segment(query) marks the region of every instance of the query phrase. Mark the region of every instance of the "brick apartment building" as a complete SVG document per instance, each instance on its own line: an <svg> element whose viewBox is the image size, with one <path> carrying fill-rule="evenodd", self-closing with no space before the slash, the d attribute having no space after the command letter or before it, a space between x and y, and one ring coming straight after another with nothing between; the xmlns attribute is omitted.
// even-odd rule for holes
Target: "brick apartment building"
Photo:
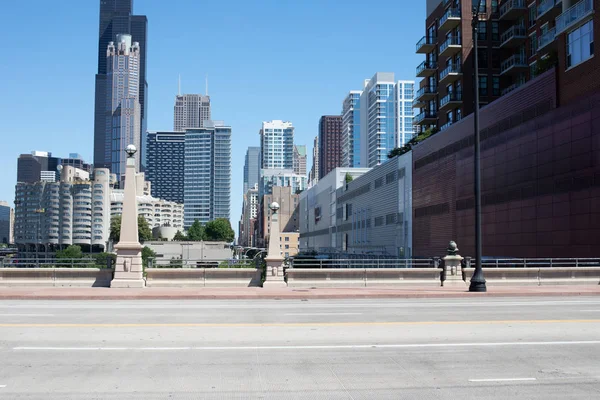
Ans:
<svg viewBox="0 0 600 400"><path fill-rule="evenodd" d="M594 55L594 44L599 38L592 25L598 25L599 0L488 1L479 31L486 30L488 37L481 36L482 51L488 56L480 56L482 180L482 223L484 256L509 257L598 257L600 249L600 61ZM437 127L442 130L413 149L413 247L415 256L429 256L442 253L449 240L456 240L463 254L474 255L473 134L473 70L470 2L465 2L458 12L450 0L428 0L427 36L417 44L417 52L428 51L426 63L416 73L424 78L414 104L422 106L422 114L415 122L425 127ZM453 44L453 36L460 42L451 58L446 47ZM451 71L457 61L462 63L455 73ZM455 74L452 83L447 76L450 72ZM426 73L422 69L435 66ZM487 76L487 97L484 92Z"/></svg>

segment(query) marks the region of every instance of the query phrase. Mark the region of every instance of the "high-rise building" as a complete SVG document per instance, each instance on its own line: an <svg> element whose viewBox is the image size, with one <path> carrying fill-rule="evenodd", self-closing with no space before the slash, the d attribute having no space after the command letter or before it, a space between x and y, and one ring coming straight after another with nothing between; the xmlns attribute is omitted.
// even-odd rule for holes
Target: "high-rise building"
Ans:
<svg viewBox="0 0 600 400"><path fill-rule="evenodd" d="M151 192L152 196L169 201L183 204L184 200L185 132L148 132L147 137L147 155L146 176L147 180L151 182Z"/></svg>
<svg viewBox="0 0 600 400"><path fill-rule="evenodd" d="M397 141L395 145L397 147L402 147L415 136L415 127L413 124L414 111L413 106L415 81L397 81L395 89L396 114L397 128Z"/></svg>
<svg viewBox="0 0 600 400"><path fill-rule="evenodd" d="M127 145L132 144L141 150L141 109L139 100L140 50L139 42L132 42L132 35L119 34L116 42L109 42L107 50L106 95L106 127L105 160L110 160L110 169L120 181L125 172L126 155L124 151ZM140 157L136 157L136 170L140 170Z"/></svg>
<svg viewBox="0 0 600 400"><path fill-rule="evenodd" d="M300 175L306 176L307 172L307 160L306 145L294 145L293 152L293 169L295 174Z"/></svg>
<svg viewBox="0 0 600 400"><path fill-rule="evenodd" d="M317 183L319 179L319 136L317 135L314 140L313 145L313 157L312 161L313 161L312 167L309 176L309 187Z"/></svg>
<svg viewBox="0 0 600 400"><path fill-rule="evenodd" d="M243 246L255 246L254 232L255 230L255 222L257 217L259 204L258 197L258 183L255 186L247 190L244 195L243 204L241 224L239 235L239 244Z"/></svg>
<svg viewBox="0 0 600 400"><path fill-rule="evenodd" d="M248 147L245 158L244 171L244 179L243 186L244 194L250 189L254 187L259 182L260 174L260 147Z"/></svg>
<svg viewBox="0 0 600 400"><path fill-rule="evenodd" d="M279 169L261 169L261 176L259 184L259 197L272 193L274 187L288 187L292 188L293 193L298 193L305 190L307 188L308 184L307 176L295 174L293 170L289 169Z"/></svg>
<svg viewBox="0 0 600 400"><path fill-rule="evenodd" d="M225 126L222 122L212 121L205 121L204 128L187 129L185 134L184 167L184 225L187 229L196 220L202 223L206 223L217 218L230 218L231 163L231 127Z"/></svg>
<svg viewBox="0 0 600 400"><path fill-rule="evenodd" d="M293 169L293 160L294 156L293 152L294 142L294 128L291 122L286 122L279 120L275 120L267 122L263 122L262 127L259 133L261 137L261 169Z"/></svg>
<svg viewBox="0 0 600 400"><path fill-rule="evenodd" d="M4 201L0 201L0 244L13 244L12 232L13 214L13 210L8 203Z"/></svg>
<svg viewBox="0 0 600 400"><path fill-rule="evenodd" d="M118 34L130 34L133 42L139 43L140 51L137 82L140 107L140 128L142 132L146 132L146 125L147 115L146 110L148 85L146 79L147 41L147 17L142 15L132 15L133 9L133 0L100 0L98 55L98 67L95 81L95 110L94 133L94 166L98 168L111 168L110 151L106 148L107 140L106 98L107 88L106 75L108 71L108 64L106 54L109 43L115 41ZM145 154L145 150L142 148L141 154Z"/></svg>
<svg viewBox="0 0 600 400"><path fill-rule="evenodd" d="M60 163L60 158L52 157L52 154L48 152L34 151L29 154L21 154L18 159L17 164L17 182L32 183L42 180L42 176L44 176L44 180L49 180L50 175L53 182L58 171L57 167Z"/></svg>
<svg viewBox="0 0 600 400"><path fill-rule="evenodd" d="M175 99L174 112L174 131L185 131L186 128L201 128L205 126L203 122L211 120L211 114L210 97L199 94L178 94Z"/></svg>
<svg viewBox="0 0 600 400"><path fill-rule="evenodd" d="M319 173L318 178L321 179L325 176L332 170L342 165L342 148L341 144L342 138L342 116L321 116L319 123L318 149L319 167Z"/></svg>
<svg viewBox="0 0 600 400"><path fill-rule="evenodd" d="M342 166L349 168L356 168L361 166L360 149L360 139L361 121L360 117L361 111L360 103L362 91L350 91L343 101L342 112L342 138L341 142L342 150Z"/></svg>
<svg viewBox="0 0 600 400"><path fill-rule="evenodd" d="M80 154L76 153L69 153L69 158L60 158L60 165L65 166L71 166L75 168L83 170L91 174L93 170L93 166L85 162L83 158Z"/></svg>
<svg viewBox="0 0 600 400"><path fill-rule="evenodd" d="M270 223L272 212L269 206L272 202L277 202L280 207L278 214L280 228L280 232L299 232L299 196L292 187L281 187L272 187L272 192L259 197L260 202L258 210L256 231L257 229L256 243L258 247L268 247L268 240L270 232Z"/></svg>

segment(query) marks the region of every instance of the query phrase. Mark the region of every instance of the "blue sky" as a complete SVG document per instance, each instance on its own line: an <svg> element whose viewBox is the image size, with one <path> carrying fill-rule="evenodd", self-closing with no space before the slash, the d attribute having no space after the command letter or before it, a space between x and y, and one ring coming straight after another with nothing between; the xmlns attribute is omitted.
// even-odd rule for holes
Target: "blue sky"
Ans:
<svg viewBox="0 0 600 400"><path fill-rule="evenodd" d="M414 53L416 42L424 35L425 1L380 0L375 3L356 0L258 0L252 1L134 0L134 13L147 15L149 22L148 79L149 89L148 130L171 130L173 122L173 105L179 73L182 78L182 91L188 93L205 93L205 75L208 75L213 119L222 120L233 127L232 170L232 225L236 230L241 210L243 164L246 147L259 145L258 131L263 120L279 119L292 121L296 129L295 144L306 144L310 154L320 115L339 114L344 95L350 90L361 89L363 80L379 71L396 73L396 79L414 79L415 69L422 57ZM55 156L66 157L71 152L80 153L91 163L93 151L94 78L97 68L98 24L99 0L28 0L3 3L3 22L0 26L0 125L0 200L14 201L17 156L34 150L51 151Z"/></svg>

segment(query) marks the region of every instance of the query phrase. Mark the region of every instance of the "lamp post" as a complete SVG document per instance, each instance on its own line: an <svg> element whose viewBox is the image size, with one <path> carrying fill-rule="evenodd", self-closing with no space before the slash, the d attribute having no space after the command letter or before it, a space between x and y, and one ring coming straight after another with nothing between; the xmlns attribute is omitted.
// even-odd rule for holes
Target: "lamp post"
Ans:
<svg viewBox="0 0 600 400"><path fill-rule="evenodd" d="M481 186L480 147L479 112L479 82L478 59L478 28L481 5L481 0L473 0L472 17L473 50L474 60L474 185L475 207L475 270L470 282L469 292L486 292L487 290L482 268L482 244L481 221Z"/></svg>

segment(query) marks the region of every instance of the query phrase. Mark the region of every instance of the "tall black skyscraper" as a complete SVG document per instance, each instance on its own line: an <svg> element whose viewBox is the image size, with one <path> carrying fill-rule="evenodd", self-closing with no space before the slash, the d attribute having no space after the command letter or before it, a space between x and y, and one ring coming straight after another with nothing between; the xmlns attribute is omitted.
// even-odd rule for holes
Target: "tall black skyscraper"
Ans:
<svg viewBox="0 0 600 400"><path fill-rule="evenodd" d="M111 160L106 160L106 154L110 154L110 149L106 149L106 113L107 109L106 100L107 49L109 42L116 41L117 34L132 34L132 40L139 43L141 55L139 89L139 100L141 108L141 130L143 135L146 131L146 110L148 85L146 79L147 43L147 16L132 15L133 9L133 0L100 0L99 36L98 59L98 70L95 83L95 112L94 135L94 167L110 168ZM141 153L144 154L144 148Z"/></svg>

